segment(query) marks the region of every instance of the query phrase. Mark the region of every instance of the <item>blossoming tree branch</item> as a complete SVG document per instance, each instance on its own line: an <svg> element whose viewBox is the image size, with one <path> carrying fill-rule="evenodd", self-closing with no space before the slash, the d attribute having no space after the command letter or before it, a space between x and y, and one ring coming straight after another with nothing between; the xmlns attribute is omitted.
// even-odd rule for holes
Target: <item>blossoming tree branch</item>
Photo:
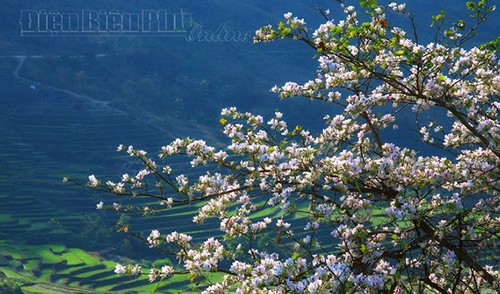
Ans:
<svg viewBox="0 0 500 294"><path fill-rule="evenodd" d="M331 19L328 9L319 11L325 22L315 29L307 27L304 20L287 13L277 26L264 26L255 33L254 42L268 42L287 38L303 42L312 48L319 65L311 80L303 84L288 82L271 90L283 98L299 96L334 104L337 112L326 118L322 132L312 133L299 126L289 127L280 111L269 119L231 107L222 110L220 121L230 144L220 150L210 146L204 140L177 139L152 156L143 150L121 145L117 149L140 160L144 167L133 175L125 174L118 181L104 181L91 175L86 186L94 190L125 197L152 199L147 205L120 205L118 200L98 203L98 208L131 213L167 213L173 207L202 203L192 220L197 224L212 218L218 219L217 233L201 241L164 224L145 234L126 227L121 230L179 261L160 268L143 269L140 265L116 264L116 272L123 275L149 275L150 282L166 279L173 275L188 274L193 278L217 272L220 278L201 289L205 293L223 293L233 291L244 293L420 293L426 291L441 293L480 293L486 289L499 290L500 199L499 194L500 140L500 77L497 53L499 39L474 47L468 45L494 8L485 0L466 3L471 19L449 21L444 11L432 17L433 41L422 45L415 18L403 4L389 3L386 7L373 0L363 0L356 7L340 3L344 17L339 20ZM409 146L390 141L400 118L411 114L415 117L413 128L421 134L422 143ZM205 172L193 179L168 165L176 157L187 157L192 167ZM401 29L391 20L398 20L409 29ZM266 237L274 246L259 246Z"/></svg>

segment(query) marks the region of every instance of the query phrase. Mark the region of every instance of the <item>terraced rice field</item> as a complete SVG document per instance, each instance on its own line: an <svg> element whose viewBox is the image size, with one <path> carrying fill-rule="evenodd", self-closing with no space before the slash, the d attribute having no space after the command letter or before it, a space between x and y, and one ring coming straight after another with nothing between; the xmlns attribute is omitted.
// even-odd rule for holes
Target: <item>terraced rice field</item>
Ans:
<svg viewBox="0 0 500 294"><path fill-rule="evenodd" d="M131 293L136 292L151 292L158 286L148 282L146 277L135 279L117 276L113 271L115 262L104 260L96 253L89 253L80 249L72 248L67 248L61 245L21 246L2 242L0 253L0 268L8 278L24 280L20 289L25 293L91 293L115 291ZM160 284L157 290L169 293L178 290L186 289L186 281L178 280Z"/></svg>
<svg viewBox="0 0 500 294"><path fill-rule="evenodd" d="M1 81L6 82L1 87L8 90L0 94L0 165L2 169L0 176L0 272L9 278L30 282L21 289L27 293L82 293L89 291L149 292L156 286L148 283L146 278L135 280L118 277L113 271L118 256L103 256L91 252L109 248L109 243L94 244L105 239L93 240L92 229L103 227L103 232L109 234L110 242L126 239L125 235L117 237L115 224L119 216L96 212L95 205L102 196L62 182L62 177L67 176L84 180L88 174L115 175L121 170L135 168L123 156L113 151L119 143L138 145L155 153L159 145L172 139L167 133L116 108L41 88L32 91L29 85L16 80L10 75L14 65L2 60L5 64L0 71ZM185 288L187 282L181 278L161 285L163 292ZM179 225L179 215L188 214L186 210L165 218L154 217L154 221ZM146 229L146 225L132 219L139 230Z"/></svg>

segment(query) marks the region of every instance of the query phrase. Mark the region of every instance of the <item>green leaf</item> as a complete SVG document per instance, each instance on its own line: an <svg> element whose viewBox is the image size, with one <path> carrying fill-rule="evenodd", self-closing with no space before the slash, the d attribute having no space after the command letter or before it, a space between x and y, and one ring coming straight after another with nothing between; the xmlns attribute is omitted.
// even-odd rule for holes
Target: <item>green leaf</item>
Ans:
<svg viewBox="0 0 500 294"><path fill-rule="evenodd" d="M405 54L405 50L403 49L396 51L393 53L397 56L401 56Z"/></svg>
<svg viewBox="0 0 500 294"><path fill-rule="evenodd" d="M469 2L466 2L466 5L469 10L474 10L477 6L475 5L477 4L471 1L467 1Z"/></svg>
<svg viewBox="0 0 500 294"><path fill-rule="evenodd" d="M282 21L280 21L278 25L278 30L282 36L285 36L291 33L291 28L287 27L285 23Z"/></svg>
<svg viewBox="0 0 500 294"><path fill-rule="evenodd" d="M482 50L489 50L495 52L500 48L500 37L497 37L497 38L487 43L482 44L478 47Z"/></svg>
<svg viewBox="0 0 500 294"><path fill-rule="evenodd" d="M360 246L362 247L360 248L362 253L364 254L368 254L369 252L369 251L366 245L364 244Z"/></svg>
<svg viewBox="0 0 500 294"><path fill-rule="evenodd" d="M360 6L363 8L367 6L371 9L376 9L374 8L378 7L377 0L360 0Z"/></svg>
<svg viewBox="0 0 500 294"><path fill-rule="evenodd" d="M338 26L333 26L330 28L330 32L335 35L337 35L341 33L342 32L342 28Z"/></svg>
<svg viewBox="0 0 500 294"><path fill-rule="evenodd" d="M362 193L361 189L357 180L355 180L355 184L356 188L360 194L361 193Z"/></svg>
<svg viewBox="0 0 500 294"><path fill-rule="evenodd" d="M436 21L439 21L445 18L446 15L444 11L442 9L439 14L435 15L432 16L432 19Z"/></svg>

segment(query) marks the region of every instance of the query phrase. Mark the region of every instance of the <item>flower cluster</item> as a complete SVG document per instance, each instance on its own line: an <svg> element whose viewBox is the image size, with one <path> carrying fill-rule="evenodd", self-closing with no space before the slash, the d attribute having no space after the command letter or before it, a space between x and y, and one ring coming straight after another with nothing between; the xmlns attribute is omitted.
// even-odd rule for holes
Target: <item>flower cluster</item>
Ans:
<svg viewBox="0 0 500 294"><path fill-rule="evenodd" d="M172 266L164 265L161 269L151 268L148 277L149 277L149 281L152 282L158 278L159 277L160 279L164 279L174 274L175 271L174 270Z"/></svg>
<svg viewBox="0 0 500 294"><path fill-rule="evenodd" d="M176 254L181 269L199 278L208 272L221 272L224 276L204 289L204 293L226 293L235 289L242 293L315 293L354 292L358 293L427 291L446 292L450 289L479 293L482 289L498 290L499 269L494 256L499 244L500 222L499 178L500 170L500 101L500 65L495 51L484 45L467 49L462 46L477 31L477 26L457 25L442 38L425 45L388 20L393 13L413 19L405 4L377 5L377 1L359 1L367 15L363 15L353 6L342 5L343 20L328 19L315 30L307 27L304 20L287 13L277 27L265 26L256 32L255 42L264 42L286 38L303 41L316 50L318 66L313 78L302 84L289 82L271 89L282 98L299 96L323 101L335 107L322 130L316 133L288 124L283 113L276 111L270 119L231 107L222 110L220 122L228 142L225 148L213 148L203 140L177 139L161 148L156 163L145 151L120 145L118 150L138 159L145 165L133 174L124 174L119 182L101 181L90 175L86 187L122 196L143 197L159 201L137 209L115 203L109 208L122 211L161 211L177 206L200 205L192 221L214 225L208 219L215 218L220 232L206 237L197 237L175 232L163 236L155 229L141 238L151 247ZM420 144L395 141L400 124L418 131L422 140ZM188 157L193 173L180 173L168 163L175 157ZM469 5L480 25L491 10L483 1ZM174 267L166 266L161 269L150 269L149 279L164 278L176 273ZM115 271L120 274L133 275L142 273L141 267L118 264ZM416 117L415 122L408 122L408 116ZM99 202L97 209L108 208Z"/></svg>
<svg viewBox="0 0 500 294"><path fill-rule="evenodd" d="M142 269L140 265L125 265L125 266L117 262L114 272L120 275L125 275L136 276L142 274Z"/></svg>
<svg viewBox="0 0 500 294"><path fill-rule="evenodd" d="M216 270L219 262L224 256L224 248L218 240L213 238L208 238L198 249L194 249L187 251L184 263L184 267L188 270L192 272L198 272L203 271L208 272L214 270Z"/></svg>

